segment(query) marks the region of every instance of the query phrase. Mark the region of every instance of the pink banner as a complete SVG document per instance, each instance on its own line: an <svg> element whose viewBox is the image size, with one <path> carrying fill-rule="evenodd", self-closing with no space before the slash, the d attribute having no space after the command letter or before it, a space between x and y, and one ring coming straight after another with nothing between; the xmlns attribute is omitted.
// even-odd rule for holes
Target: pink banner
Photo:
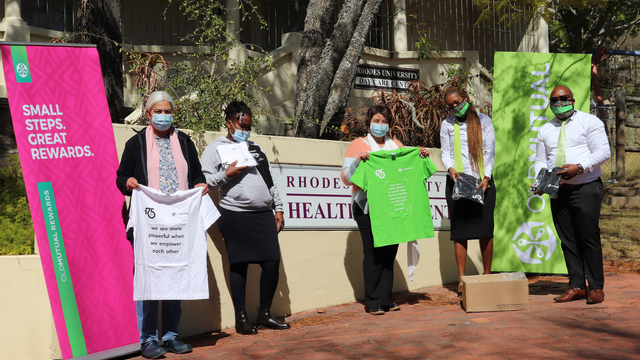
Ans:
<svg viewBox="0 0 640 360"><path fill-rule="evenodd" d="M126 238L121 213L124 198L114 185L118 163L113 130L109 114L97 51L94 47L15 45L0 45L12 119L40 255L62 355L66 359L138 343L135 308L133 300L133 257L131 245Z"/></svg>

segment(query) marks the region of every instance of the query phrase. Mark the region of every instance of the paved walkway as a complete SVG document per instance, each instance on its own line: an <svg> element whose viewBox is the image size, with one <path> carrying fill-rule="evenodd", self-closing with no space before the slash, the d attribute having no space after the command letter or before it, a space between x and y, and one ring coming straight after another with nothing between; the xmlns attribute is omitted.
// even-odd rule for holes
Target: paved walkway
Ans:
<svg viewBox="0 0 640 360"><path fill-rule="evenodd" d="M285 319L292 324L292 329L284 331L265 330L254 336L237 335L233 328L217 333L200 335L183 339L194 346L193 353L183 355L167 354L165 358L174 360L207 359L305 359L538 359L640 359L640 274L607 275L605 289L605 302L597 305L587 305L584 300L556 305L552 299L567 290L567 279L560 277L545 277L530 279L530 310L483 313L465 313L452 290L452 286L427 288L409 293L398 294L394 299L402 305L402 310L375 317L365 313L361 304L354 303L295 314ZM125 359L143 359L138 354Z"/></svg>

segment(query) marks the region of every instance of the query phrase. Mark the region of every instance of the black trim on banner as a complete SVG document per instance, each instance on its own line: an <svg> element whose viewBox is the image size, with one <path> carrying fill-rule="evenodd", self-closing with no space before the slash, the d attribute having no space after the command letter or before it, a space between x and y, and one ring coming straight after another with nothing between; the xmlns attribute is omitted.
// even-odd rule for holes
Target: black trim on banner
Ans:
<svg viewBox="0 0 640 360"><path fill-rule="evenodd" d="M62 47L68 47L91 48L97 48L96 44L86 44L64 43L53 43L31 42L21 42L1 41L0 45L17 46L39 46Z"/></svg>

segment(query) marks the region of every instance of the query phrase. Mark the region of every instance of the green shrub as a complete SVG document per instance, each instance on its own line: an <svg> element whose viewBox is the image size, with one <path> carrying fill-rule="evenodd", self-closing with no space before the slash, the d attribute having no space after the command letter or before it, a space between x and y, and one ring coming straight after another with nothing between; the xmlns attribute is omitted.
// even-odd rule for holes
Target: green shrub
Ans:
<svg viewBox="0 0 640 360"><path fill-rule="evenodd" d="M11 155L7 160L7 166L0 167L0 211L0 255L16 255L33 254L34 250L34 231L23 178L22 171L18 155Z"/></svg>

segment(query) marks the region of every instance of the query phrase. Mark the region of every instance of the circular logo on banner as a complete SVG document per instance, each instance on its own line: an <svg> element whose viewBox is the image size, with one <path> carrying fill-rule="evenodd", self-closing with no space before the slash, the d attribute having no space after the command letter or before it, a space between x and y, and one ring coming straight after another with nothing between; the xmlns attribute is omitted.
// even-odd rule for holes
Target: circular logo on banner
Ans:
<svg viewBox="0 0 640 360"><path fill-rule="evenodd" d="M17 74L23 78L26 78L29 74L29 70L27 66L23 63L19 63L18 65L17 63L16 70Z"/></svg>
<svg viewBox="0 0 640 360"><path fill-rule="evenodd" d="M519 259L524 263L531 264L540 264L549 260L557 246L557 240L550 226L542 222L526 222L521 225L514 235L512 246Z"/></svg>

